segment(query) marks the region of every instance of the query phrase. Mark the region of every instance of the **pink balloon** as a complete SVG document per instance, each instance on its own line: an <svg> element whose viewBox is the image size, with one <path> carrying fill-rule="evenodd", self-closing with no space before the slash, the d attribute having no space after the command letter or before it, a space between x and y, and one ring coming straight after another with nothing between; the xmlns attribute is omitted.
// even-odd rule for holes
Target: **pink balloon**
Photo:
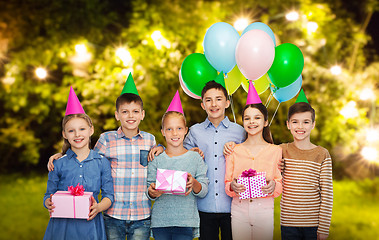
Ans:
<svg viewBox="0 0 379 240"><path fill-rule="evenodd" d="M271 38L267 33L262 30L254 29L249 31L242 35L237 44L236 49L236 59L237 65L240 71L247 79L251 80L255 80L259 78L265 74L270 68L274 60L275 54L275 46Z"/></svg>
<svg viewBox="0 0 379 240"><path fill-rule="evenodd" d="M184 92L189 96L195 99L201 99L201 97L191 92L187 87L184 82L182 78L181 70L180 68L179 74L179 78L180 84Z"/></svg>

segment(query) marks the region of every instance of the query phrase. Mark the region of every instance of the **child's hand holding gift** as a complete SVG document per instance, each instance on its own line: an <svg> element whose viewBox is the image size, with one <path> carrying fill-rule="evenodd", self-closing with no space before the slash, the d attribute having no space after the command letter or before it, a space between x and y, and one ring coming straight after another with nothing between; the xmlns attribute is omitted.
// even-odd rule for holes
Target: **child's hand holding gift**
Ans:
<svg viewBox="0 0 379 240"><path fill-rule="evenodd" d="M51 202L52 194L50 194L50 198L47 198L45 202L45 206L46 206L50 214L51 213L55 211L53 210L55 207L52 201Z"/></svg>
<svg viewBox="0 0 379 240"><path fill-rule="evenodd" d="M269 180L268 182L267 180L267 185L261 187L261 189L263 193L264 194L268 194L270 196L272 195L275 189L276 183L274 180Z"/></svg>
<svg viewBox="0 0 379 240"><path fill-rule="evenodd" d="M154 189L156 188L156 184L155 183L151 183L148 189L148 193L151 198L157 198L161 196L164 192L159 190Z"/></svg>
<svg viewBox="0 0 379 240"><path fill-rule="evenodd" d="M187 175L187 183L186 185L187 191L185 195L186 196L191 193L192 189L194 192L195 193L199 193L201 191L202 187L200 183L189 173Z"/></svg>
<svg viewBox="0 0 379 240"><path fill-rule="evenodd" d="M240 184L238 183L236 178L235 177L233 181L231 181L231 188L239 197L239 194L244 192L246 189L246 187L242 184Z"/></svg>

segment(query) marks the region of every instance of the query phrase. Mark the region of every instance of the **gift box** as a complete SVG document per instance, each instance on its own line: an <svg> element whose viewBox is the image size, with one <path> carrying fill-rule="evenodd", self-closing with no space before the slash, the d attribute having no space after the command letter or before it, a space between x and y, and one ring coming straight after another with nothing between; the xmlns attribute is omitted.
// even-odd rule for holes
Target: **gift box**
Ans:
<svg viewBox="0 0 379 240"><path fill-rule="evenodd" d="M169 194L180 195L185 195L186 191L187 176L187 172L163 169L158 168L157 170L156 181L156 185L155 189L158 190L162 191Z"/></svg>
<svg viewBox="0 0 379 240"><path fill-rule="evenodd" d="M237 183L242 184L246 187L246 190L242 193L240 193L240 195L239 199L246 199L264 197L268 196L268 194L264 194L261 189L261 187L267 185L266 180L266 173L264 172L255 172L255 170L251 170L246 171L237 179ZM247 175L246 172L250 172Z"/></svg>
<svg viewBox="0 0 379 240"><path fill-rule="evenodd" d="M92 192L85 192L83 187L83 192L78 195L72 195L75 194L79 194L72 191L58 191L53 195L51 199L55 207L52 212L50 217L55 218L68 218L87 219L90 211Z"/></svg>

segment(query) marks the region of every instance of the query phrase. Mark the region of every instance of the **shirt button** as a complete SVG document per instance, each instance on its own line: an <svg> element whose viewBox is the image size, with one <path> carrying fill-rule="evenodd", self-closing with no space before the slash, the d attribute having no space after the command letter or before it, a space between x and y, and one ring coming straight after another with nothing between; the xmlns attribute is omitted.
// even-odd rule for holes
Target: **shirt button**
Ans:
<svg viewBox="0 0 379 240"><path fill-rule="evenodd" d="M217 196L218 196L218 193L214 194Z"/></svg>
<svg viewBox="0 0 379 240"><path fill-rule="evenodd" d="M218 133L218 130L214 131L217 133Z"/></svg>
<svg viewBox="0 0 379 240"><path fill-rule="evenodd" d="M217 144L217 142L214 143Z"/></svg>
<svg viewBox="0 0 379 240"><path fill-rule="evenodd" d="M83 175L78 176L81 178L82 176Z"/></svg>
<svg viewBox="0 0 379 240"><path fill-rule="evenodd" d="M217 168L214 169L217 170Z"/></svg>
<svg viewBox="0 0 379 240"><path fill-rule="evenodd" d="M215 180L215 183L218 183L218 180Z"/></svg>
<svg viewBox="0 0 379 240"><path fill-rule="evenodd" d="M217 157L217 155L214 156Z"/></svg>
<svg viewBox="0 0 379 240"><path fill-rule="evenodd" d="M81 168L83 165L80 165Z"/></svg>

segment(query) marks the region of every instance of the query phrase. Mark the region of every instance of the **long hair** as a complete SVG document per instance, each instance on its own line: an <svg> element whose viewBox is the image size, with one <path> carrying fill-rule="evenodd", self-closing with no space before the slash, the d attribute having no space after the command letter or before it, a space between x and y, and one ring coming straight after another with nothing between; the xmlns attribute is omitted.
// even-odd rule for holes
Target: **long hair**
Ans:
<svg viewBox="0 0 379 240"><path fill-rule="evenodd" d="M88 122L87 123L91 128L93 125L92 121L88 115L84 114L71 114L65 116L62 121L62 131L66 130L65 129L65 125L72 119L77 118L81 118ZM71 146L68 140L64 138L64 142L62 148L62 154L64 155ZM91 145L91 139L89 139L89 149Z"/></svg>
<svg viewBox="0 0 379 240"><path fill-rule="evenodd" d="M255 108L257 109L263 114L265 123L267 120L268 122L268 112L266 107L261 103L257 104L250 104L245 106L242 112L242 120L246 109L251 108ZM263 128L263 130L262 135L265 141L272 144L274 143L272 137L269 125Z"/></svg>

